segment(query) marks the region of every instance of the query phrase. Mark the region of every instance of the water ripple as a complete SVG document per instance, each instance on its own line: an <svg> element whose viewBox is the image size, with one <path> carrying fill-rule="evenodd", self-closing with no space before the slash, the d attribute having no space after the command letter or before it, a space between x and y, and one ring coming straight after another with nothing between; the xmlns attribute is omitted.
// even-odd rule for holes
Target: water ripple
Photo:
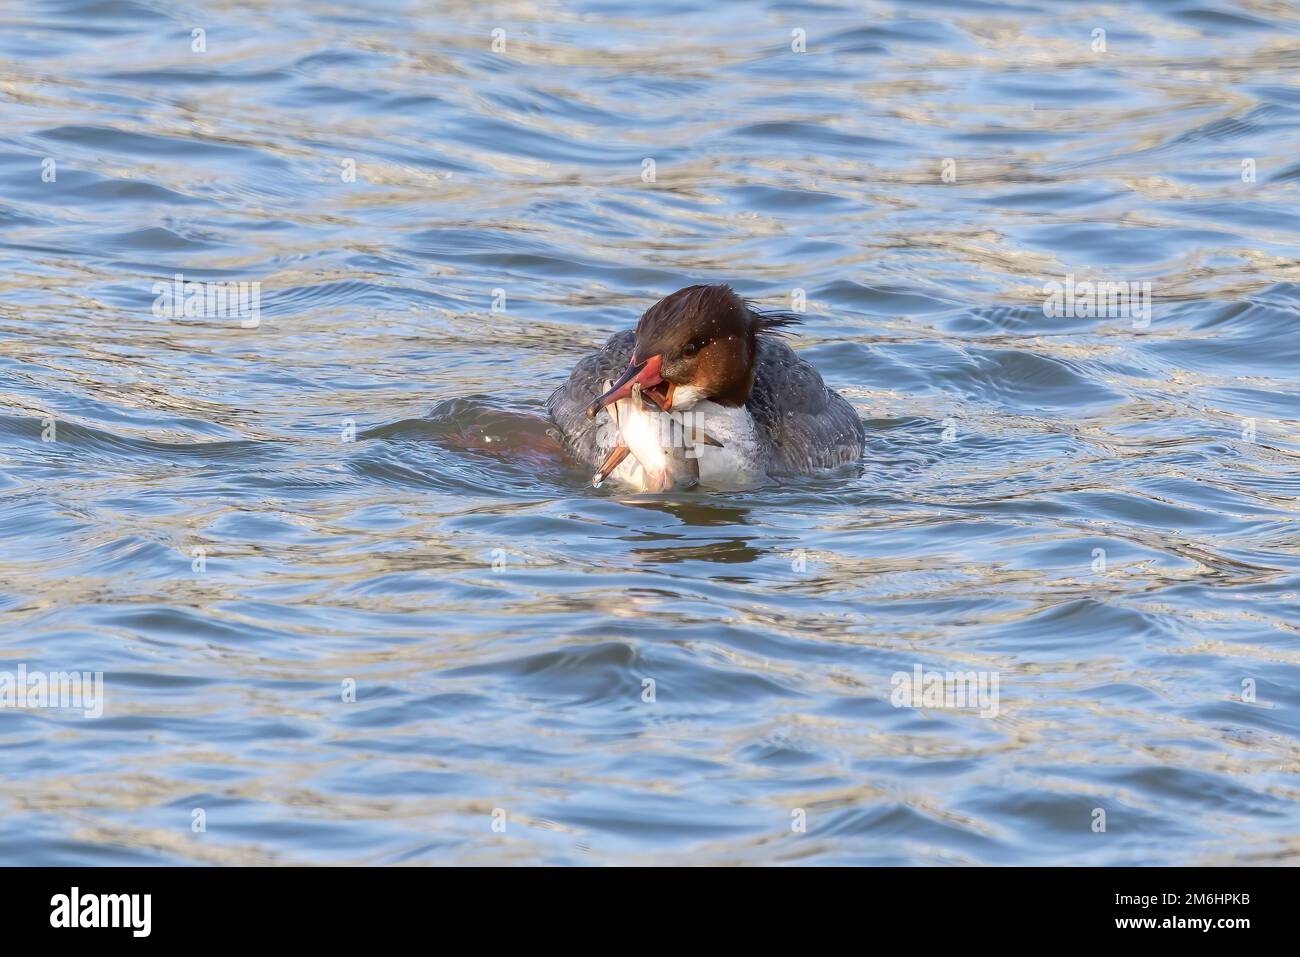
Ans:
<svg viewBox="0 0 1300 957"><path fill-rule="evenodd" d="M162 9L146 3L51 0L0 6L0 539L0 669L104 671L105 716L53 710L0 710L0 836L14 864L495 863L1149 864L1300 862L1300 545L1298 165L1300 14L1278 3L1145 2L1113 10L1008 2L814 5L672 3L668 9L586 1L514 6L503 19L470 2L374 13L313 2ZM868 451L860 469L731 495L596 490L558 448L542 403L578 357L674 287L725 280L763 305L807 308L797 345L863 415ZM154 283L260 282L261 321L156 314ZM1151 283L1151 318L1044 314L1044 284L1065 280ZM896 707L894 677L917 669L998 676L997 716L959 706Z"/></svg>

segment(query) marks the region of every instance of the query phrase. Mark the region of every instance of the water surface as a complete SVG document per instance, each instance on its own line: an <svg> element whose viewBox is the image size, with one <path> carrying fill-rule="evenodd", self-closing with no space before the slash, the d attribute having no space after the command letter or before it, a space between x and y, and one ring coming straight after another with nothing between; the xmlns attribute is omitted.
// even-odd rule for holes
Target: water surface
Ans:
<svg viewBox="0 0 1300 957"><path fill-rule="evenodd" d="M98 720L61 710L0 710L0 862L25 864L300 863L1080 864L1295 863L1300 859L1300 265L1300 12L1284 2L828 2L202 3L35 1L0 6L0 668L103 671L107 701ZM858 408L869 430L861 471L730 494L626 495L555 455L542 402L578 358L662 296L690 282L728 282L760 304L807 307L797 347ZM1070 277L1152 284L1151 319L1044 316L1043 286ZM894 706L892 675L917 668L998 676L999 711ZM261 282L261 322L155 314L155 282Z"/></svg>

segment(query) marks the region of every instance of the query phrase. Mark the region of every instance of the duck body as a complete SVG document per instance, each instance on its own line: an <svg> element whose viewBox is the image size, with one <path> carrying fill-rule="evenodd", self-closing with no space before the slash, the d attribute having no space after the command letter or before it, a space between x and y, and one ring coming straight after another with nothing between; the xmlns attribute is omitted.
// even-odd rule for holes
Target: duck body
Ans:
<svg viewBox="0 0 1300 957"><path fill-rule="evenodd" d="M809 474L860 461L864 444L863 424L848 401L826 386L815 368L769 331L798 321L787 314L759 314L726 286L694 286L675 293L647 311L636 329L616 333L597 351L580 359L568 379L548 398L547 409L570 456L598 469L622 448L628 452L607 475L618 484L638 490L658 491L695 485L718 490L751 487L771 478Z"/></svg>

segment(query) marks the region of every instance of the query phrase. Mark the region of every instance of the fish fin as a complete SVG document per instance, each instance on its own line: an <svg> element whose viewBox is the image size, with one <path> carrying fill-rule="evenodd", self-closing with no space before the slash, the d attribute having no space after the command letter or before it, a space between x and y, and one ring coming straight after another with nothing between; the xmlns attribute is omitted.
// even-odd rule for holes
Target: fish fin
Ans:
<svg viewBox="0 0 1300 957"><path fill-rule="evenodd" d="M593 477L592 484L598 486L620 465L629 452L629 448L625 445L619 444L614 447L606 458Z"/></svg>

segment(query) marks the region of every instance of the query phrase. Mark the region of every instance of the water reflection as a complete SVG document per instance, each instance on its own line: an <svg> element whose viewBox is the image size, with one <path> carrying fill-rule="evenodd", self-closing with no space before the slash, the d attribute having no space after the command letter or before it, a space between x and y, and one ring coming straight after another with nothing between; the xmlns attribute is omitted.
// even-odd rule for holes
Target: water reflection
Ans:
<svg viewBox="0 0 1300 957"><path fill-rule="evenodd" d="M1150 3L1112 10L986 3L975 16L944 3L676 5L670 21L628 4L511 6L502 50L491 48L501 14L467 3L377 11L257 3L179 11L70 1L9 9L0 44L0 610L7 626L0 666L105 671L106 717L91 722L56 711L0 709L0 840L14 863L1284 863L1296 860L1298 426L1296 164L1300 16L1279 5ZM696 281L727 281L763 305L808 304L798 346L864 416L869 448L860 470L740 493L632 496L565 462L542 415L544 397L579 357L666 292ZM891 676L917 667L999 674L1000 715L891 704ZM262 283L261 323L155 315L153 285L180 272L196 281ZM1044 315L1043 285L1069 277L1152 283L1152 321ZM192 50L192 19L207 25L207 52ZM208 810L209 831L190 831L192 808ZM487 826L498 807L512 822L504 835ZM1094 808L1108 810L1108 833L1091 831ZM791 831L791 808L806 809L808 831Z"/></svg>

